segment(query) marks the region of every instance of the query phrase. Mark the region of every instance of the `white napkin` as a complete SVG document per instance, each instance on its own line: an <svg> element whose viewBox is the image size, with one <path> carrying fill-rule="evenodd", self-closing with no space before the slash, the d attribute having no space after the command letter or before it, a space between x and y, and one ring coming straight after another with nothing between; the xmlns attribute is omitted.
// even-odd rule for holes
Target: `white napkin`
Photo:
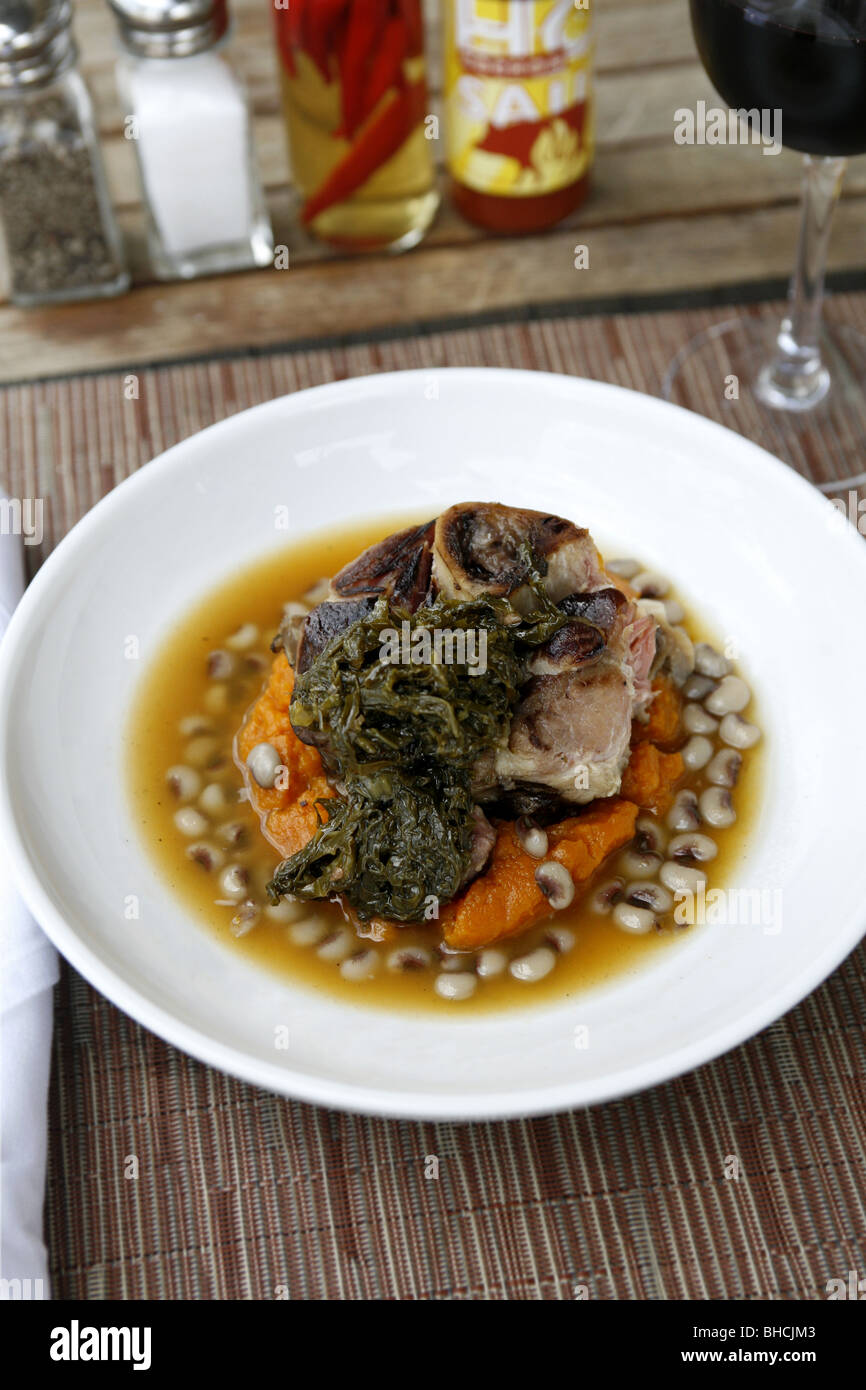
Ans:
<svg viewBox="0 0 866 1390"><path fill-rule="evenodd" d="M49 1298L47 1259L42 1232L46 1151L46 1107L51 1055L52 1017L52 988L58 977L57 953L24 907L11 882L4 846L0 846L0 1055L0 1248L0 1298ZM0 637L24 588L24 561L21 537L0 534ZM0 642L0 662L4 651Z"/></svg>

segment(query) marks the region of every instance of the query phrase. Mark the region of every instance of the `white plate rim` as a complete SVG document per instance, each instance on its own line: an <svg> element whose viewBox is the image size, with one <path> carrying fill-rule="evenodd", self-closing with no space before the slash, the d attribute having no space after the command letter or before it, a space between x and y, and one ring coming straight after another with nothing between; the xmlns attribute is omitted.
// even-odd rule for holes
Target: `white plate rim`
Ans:
<svg viewBox="0 0 866 1390"><path fill-rule="evenodd" d="M485 367L433 368L381 373L323 384L271 399L208 426L169 448L125 479L86 513L50 553L19 602L0 646L0 834L16 884L28 908L64 957L100 992L139 1023L198 1060L248 1083L308 1102L357 1113L399 1119L467 1121L543 1115L613 1100L667 1082L717 1058L773 1023L816 988L851 954L866 930L866 903L838 928L831 943L781 991L727 1025L665 1055L663 1067L655 1060L600 1078L584 1077L556 1087L464 1097L369 1087L317 1077L250 1058L176 1017L115 971L77 937L75 929L55 907L34 870L20 832L6 774L6 748L15 671L32 617L56 576L87 545L92 532L139 488L157 486L163 474L177 467L194 466L194 457L184 458L189 443L217 432L243 431L249 418L273 411L292 412L328 402L328 398L351 397L440 376L476 380L487 377L543 382L563 393L606 395L615 411L615 403L687 425L695 432L709 431L741 450L751 452L755 467L773 472L778 485L797 489L825 507L830 505L806 479L751 441L671 403L609 383L557 373ZM852 537L851 556L858 555L866 582L866 550Z"/></svg>

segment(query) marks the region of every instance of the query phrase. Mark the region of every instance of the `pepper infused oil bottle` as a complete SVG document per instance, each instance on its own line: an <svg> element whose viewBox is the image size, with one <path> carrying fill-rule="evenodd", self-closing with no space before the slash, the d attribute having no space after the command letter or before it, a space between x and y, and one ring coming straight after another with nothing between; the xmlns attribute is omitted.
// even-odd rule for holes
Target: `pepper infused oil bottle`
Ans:
<svg viewBox="0 0 866 1390"><path fill-rule="evenodd" d="M578 208L587 190L594 145L591 77L592 45L589 0L445 0L445 96L447 159L455 205L467 219L497 233L524 233L552 226Z"/></svg>
<svg viewBox="0 0 866 1390"><path fill-rule="evenodd" d="M293 178L301 199L300 219L317 237L349 250L405 250L419 242L434 219L439 203L430 127L421 0L274 0L283 103Z"/></svg>

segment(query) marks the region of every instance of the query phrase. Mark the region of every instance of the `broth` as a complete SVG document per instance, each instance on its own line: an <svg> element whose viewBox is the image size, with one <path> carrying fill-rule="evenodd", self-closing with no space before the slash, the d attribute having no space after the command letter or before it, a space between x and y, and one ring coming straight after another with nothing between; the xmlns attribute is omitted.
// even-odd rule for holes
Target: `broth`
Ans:
<svg viewBox="0 0 866 1390"><path fill-rule="evenodd" d="M241 793L244 782L232 756L234 735L267 678L262 649L237 659L243 673L225 686L230 698L224 711L209 711L208 653L225 647L227 637L247 624L257 625L267 643L279 624L284 602L302 597L321 577L333 574L368 545L415 519L390 518L339 529L292 543L233 576L184 617L159 650L137 691L128 729L130 791L142 835L162 874L196 918L226 947L311 989L328 991L351 1002L393 1009L455 1009L468 1013L561 1000L605 984L643 966L700 926L631 935L588 907L593 885L569 908L556 914L555 925L571 929L577 942L545 979L527 985L508 974L482 980L471 1001L454 1005L434 992L435 971L430 969L397 974L383 968L372 978L357 982L344 979L336 965L290 939L290 928L264 915L244 936L231 933L232 908L215 902L220 896L215 875L187 856L190 841L179 833L174 820L179 804L165 781L167 768L184 763L189 735L180 734L180 722L202 713L213 725L221 763L212 773L232 797ZM746 840L757 804L763 744L747 751L733 796L738 818L731 828L712 831L719 853L708 866L708 890L724 886ZM281 856L262 836L257 815L247 800L238 800L231 817L245 832L240 858L260 898ZM399 943L436 945L436 922L405 927ZM321 917L331 928L345 923L341 909L334 903L311 904L304 917ZM551 921L519 937L521 955L544 941ZM694 640L708 640L690 612L683 624ZM616 855L600 867L594 882L611 878ZM682 786L704 786L699 773L689 774Z"/></svg>

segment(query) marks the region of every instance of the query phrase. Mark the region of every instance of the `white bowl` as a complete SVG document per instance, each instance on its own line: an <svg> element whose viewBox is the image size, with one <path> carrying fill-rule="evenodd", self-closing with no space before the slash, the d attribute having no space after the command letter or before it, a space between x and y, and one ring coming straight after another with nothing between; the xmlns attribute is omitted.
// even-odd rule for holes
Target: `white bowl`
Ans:
<svg viewBox="0 0 866 1390"><path fill-rule="evenodd" d="M801 999L855 946L864 926L862 871L866 744L861 735L866 652L862 637L866 552L858 535L807 483L758 448L693 414L613 386L537 373L463 369L382 375L319 388L252 409L184 441L115 489L62 542L30 586L4 639L0 677L1 828L22 893L62 954L116 1004L165 1038L203 1060L261 1086L323 1104L397 1116L471 1118L538 1113L600 1101L671 1078L741 1042ZM573 1000L474 1018L457 1010L414 1017L344 1004L269 974L220 943L189 915L158 875L140 841L124 781L124 726L142 663L124 659L126 637L136 635L145 662L197 598L282 540L349 518L442 507L463 499L493 499L557 512L588 526L602 546L637 555L668 573L720 633L735 636L757 693L767 734L765 801L735 886L782 892L783 928L703 926L635 972ZM290 506L291 531L274 531L275 507ZM140 921L126 921L123 905L131 893L141 899ZM276 1050L274 1029L288 1024L289 1050Z"/></svg>

